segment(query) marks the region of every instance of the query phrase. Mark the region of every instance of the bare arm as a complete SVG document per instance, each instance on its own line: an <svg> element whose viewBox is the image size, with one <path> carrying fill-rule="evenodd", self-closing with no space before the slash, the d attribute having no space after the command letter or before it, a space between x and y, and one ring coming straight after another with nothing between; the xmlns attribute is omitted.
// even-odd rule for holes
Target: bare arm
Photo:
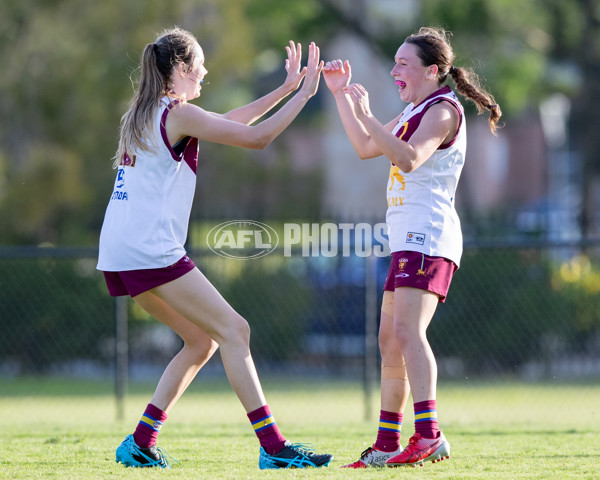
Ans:
<svg viewBox="0 0 600 480"><path fill-rule="evenodd" d="M212 142L247 148L262 149L269 145L291 123L311 97L316 93L323 64L319 59L319 48L312 42L309 48L308 62L302 87L285 105L269 118L253 126L230 120L222 116L215 116L192 104L186 103L177 105L171 112L167 118L167 134L171 142L187 135Z"/></svg>
<svg viewBox="0 0 600 480"><path fill-rule="evenodd" d="M343 90L348 84L351 77L351 68L348 61L334 60L326 64L323 70L324 79L327 85L334 97L339 115L347 135L355 151L361 159L367 159L376 157L383 154L381 148L374 142L369 133L358 119L351 99ZM386 124L385 127L390 133L397 122L396 119Z"/></svg>
<svg viewBox="0 0 600 480"><path fill-rule="evenodd" d="M300 43L296 44L290 40L289 46L285 46L288 58L286 58L285 67L287 74L285 81L281 86L264 96L244 106L223 114L211 113L215 116L247 125L251 124L267 113L278 104L287 96L298 88L306 72L306 67L301 68L302 47Z"/></svg>
<svg viewBox="0 0 600 480"><path fill-rule="evenodd" d="M445 102L441 102L430 107L424 115L420 125L408 141L401 141L397 138L371 114L369 107L368 94L362 85L354 84L345 88L352 101L357 118L371 137L372 141L378 146L386 157L404 173L412 172L425 162L442 144L451 140L458 129L459 123L459 115L455 108Z"/></svg>

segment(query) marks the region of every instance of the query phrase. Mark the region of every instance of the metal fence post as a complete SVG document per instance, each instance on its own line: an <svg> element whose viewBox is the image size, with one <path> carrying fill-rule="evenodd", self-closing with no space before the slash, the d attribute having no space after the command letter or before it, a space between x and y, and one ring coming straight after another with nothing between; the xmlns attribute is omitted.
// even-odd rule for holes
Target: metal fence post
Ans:
<svg viewBox="0 0 600 480"><path fill-rule="evenodd" d="M366 421L371 420L373 411L372 400L378 372L378 345L377 322L377 256L373 254L365 258L365 346L364 369L364 384L365 406L364 416Z"/></svg>
<svg viewBox="0 0 600 480"><path fill-rule="evenodd" d="M128 296L120 296L115 298L115 383L116 405L116 412L117 420L120 421L124 419L124 405L128 381L128 315L127 311L128 305Z"/></svg>

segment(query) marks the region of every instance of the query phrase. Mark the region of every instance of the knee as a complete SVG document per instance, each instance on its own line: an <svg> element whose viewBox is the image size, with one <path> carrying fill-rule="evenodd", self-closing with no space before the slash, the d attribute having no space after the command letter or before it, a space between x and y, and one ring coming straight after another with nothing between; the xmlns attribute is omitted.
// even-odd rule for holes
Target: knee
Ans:
<svg viewBox="0 0 600 480"><path fill-rule="evenodd" d="M236 314L227 321L227 327L224 331L222 335L224 341L232 341L245 344L249 344L250 336L250 327L248 323L242 316Z"/></svg>
<svg viewBox="0 0 600 480"><path fill-rule="evenodd" d="M394 337L380 332L378 340L379 344L380 351L383 361L386 357L393 356L398 346L396 339Z"/></svg>
<svg viewBox="0 0 600 480"><path fill-rule="evenodd" d="M203 336L200 338L195 338L190 340L184 341L184 348L193 355L196 364L203 364L210 359L217 349L219 345L214 340L207 336Z"/></svg>
<svg viewBox="0 0 600 480"><path fill-rule="evenodd" d="M385 366L391 366L396 367L404 365L404 356L403 349L400 343L392 336L390 338L386 338L383 342L380 342L380 348L382 369Z"/></svg>
<svg viewBox="0 0 600 480"><path fill-rule="evenodd" d="M394 330L394 339L403 350L411 341L414 341L414 337L413 339L409 328L406 328L406 326L400 322L396 322Z"/></svg>
<svg viewBox="0 0 600 480"><path fill-rule="evenodd" d="M235 322L234 327L234 335L241 339L245 341L245 343L249 343L251 329L247 321L242 317L238 316Z"/></svg>

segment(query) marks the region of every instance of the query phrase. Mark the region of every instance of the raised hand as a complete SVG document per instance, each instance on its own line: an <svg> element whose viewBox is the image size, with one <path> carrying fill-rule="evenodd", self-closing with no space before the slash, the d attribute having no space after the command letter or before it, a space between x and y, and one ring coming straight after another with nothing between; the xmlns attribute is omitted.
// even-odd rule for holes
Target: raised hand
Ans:
<svg viewBox="0 0 600 480"><path fill-rule="evenodd" d="M285 47L288 57L285 62L285 68L287 72L287 76L284 82L284 86L291 91L296 90L299 86L306 73L306 67L302 68L301 67L302 47L300 43L296 44L290 40L289 45Z"/></svg>
<svg viewBox="0 0 600 480"><path fill-rule="evenodd" d="M355 114L358 119L364 116L372 116L370 109L368 92L362 85L358 84L352 84L343 88L343 92L350 97L353 103L354 109Z"/></svg>
<svg viewBox="0 0 600 480"><path fill-rule="evenodd" d="M351 77L351 69L348 59L344 62L338 59L336 60L328 61L323 68L323 74L326 84L333 94L334 94L340 91L349 84Z"/></svg>
<svg viewBox="0 0 600 480"><path fill-rule="evenodd" d="M306 70L306 73L302 90L312 96L315 94L318 88L320 77L324 62L320 58L320 48L312 41L309 48Z"/></svg>

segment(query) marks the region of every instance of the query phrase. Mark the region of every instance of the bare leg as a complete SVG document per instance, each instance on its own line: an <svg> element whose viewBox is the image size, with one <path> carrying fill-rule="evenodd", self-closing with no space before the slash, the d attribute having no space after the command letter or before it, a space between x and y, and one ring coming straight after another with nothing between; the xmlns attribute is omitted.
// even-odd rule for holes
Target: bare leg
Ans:
<svg viewBox="0 0 600 480"><path fill-rule="evenodd" d="M394 321L393 317L394 293L385 291L383 297L379 335L379 343L382 360L381 391L381 409L387 411L399 413L403 413L407 403L410 392L410 387L407 374L401 347L394 334Z"/></svg>
<svg viewBox="0 0 600 480"><path fill-rule="evenodd" d="M231 307L214 287L197 268L175 280L155 288L153 292L180 315L201 329L220 346L221 355L228 379L246 411L250 412L264 406L266 402L250 352L249 345L250 328L246 321Z"/></svg>
<svg viewBox="0 0 600 480"><path fill-rule="evenodd" d="M133 299L152 316L174 330L184 341L184 345L181 351L174 357L165 370L157 386L151 403L160 409L168 413L178 400L202 367L212 356L218 347L217 343L212 340L204 331L171 308L160 298L151 292L144 292Z"/></svg>
<svg viewBox="0 0 600 480"><path fill-rule="evenodd" d="M436 398L437 368L435 358L427 339L426 332L437 307L438 301L438 296L428 291L407 287L400 287L395 289L394 296L394 333L402 352L405 361L414 403Z"/></svg>

